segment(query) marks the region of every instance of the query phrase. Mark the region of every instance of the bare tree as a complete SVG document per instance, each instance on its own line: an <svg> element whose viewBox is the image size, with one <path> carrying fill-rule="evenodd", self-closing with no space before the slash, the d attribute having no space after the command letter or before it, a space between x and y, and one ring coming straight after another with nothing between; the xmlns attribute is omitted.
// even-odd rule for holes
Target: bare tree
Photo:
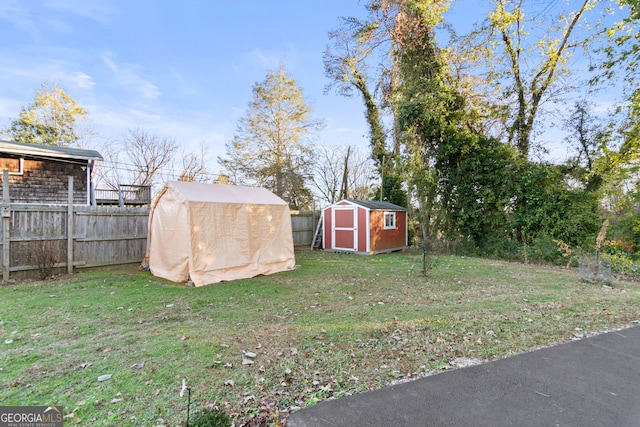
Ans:
<svg viewBox="0 0 640 427"><path fill-rule="evenodd" d="M173 139L158 136L140 128L130 131L119 141L108 141L101 150L105 163L96 173L98 182L110 188L116 189L120 184L143 185L153 186L156 182L158 176L164 169L170 165L177 151L177 145Z"/></svg>
<svg viewBox="0 0 640 427"><path fill-rule="evenodd" d="M331 146L321 145L316 152L316 162L314 168L313 185L324 202L333 203L342 198L367 199L373 183L372 177L375 173L374 162L368 155L356 147L340 146Z"/></svg>
<svg viewBox="0 0 640 427"><path fill-rule="evenodd" d="M210 174L205 164L208 154L208 150L202 142L200 145L200 151L199 155L195 153L182 153L182 170L178 179L179 181L198 182L204 182L209 180Z"/></svg>
<svg viewBox="0 0 640 427"><path fill-rule="evenodd" d="M93 172L93 181L96 182L98 187L105 188L117 189L119 184L128 181L127 175L129 174L129 170L122 164L120 159L121 155L121 142L109 139L104 142L99 150L104 160L97 165Z"/></svg>
<svg viewBox="0 0 640 427"><path fill-rule="evenodd" d="M377 176L375 172L375 165L368 153L358 150L354 148L349 158L348 187L348 192L349 198L357 200L367 200L372 192Z"/></svg>
<svg viewBox="0 0 640 427"><path fill-rule="evenodd" d="M160 137L145 130L138 128L134 130L130 130L128 135L124 139L125 148L125 153L134 168L134 175L132 184L137 185L153 185L155 175L162 170L162 168L170 164L177 150L177 145L173 139L164 137Z"/></svg>
<svg viewBox="0 0 640 427"><path fill-rule="evenodd" d="M318 192L322 199L331 204L337 200L340 186L340 182L342 174L340 168L343 157L341 150L328 146L322 145L317 148L317 161L314 167L313 186Z"/></svg>

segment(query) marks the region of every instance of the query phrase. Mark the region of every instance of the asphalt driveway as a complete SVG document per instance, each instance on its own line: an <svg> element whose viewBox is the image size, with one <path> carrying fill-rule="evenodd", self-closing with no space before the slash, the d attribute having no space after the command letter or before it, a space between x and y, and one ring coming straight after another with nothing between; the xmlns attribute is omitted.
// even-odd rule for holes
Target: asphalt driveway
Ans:
<svg viewBox="0 0 640 427"><path fill-rule="evenodd" d="M624 329L610 332L474 366L454 370L358 395L325 402L298 411L289 415L287 427L426 426L575 426L640 427L640 325Z"/></svg>

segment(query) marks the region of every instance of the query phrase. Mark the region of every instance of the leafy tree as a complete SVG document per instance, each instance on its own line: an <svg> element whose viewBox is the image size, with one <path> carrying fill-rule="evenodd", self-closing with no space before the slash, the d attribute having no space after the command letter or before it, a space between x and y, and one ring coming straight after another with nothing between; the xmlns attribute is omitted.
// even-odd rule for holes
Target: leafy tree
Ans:
<svg viewBox="0 0 640 427"><path fill-rule="evenodd" d="M584 100L575 103L573 111L564 123L564 128L567 132L565 139L574 154L566 160L567 173L576 179L589 191L598 190L602 185L613 165L612 155L616 155L611 146L612 142L611 123L607 124L599 117L594 114L590 103Z"/></svg>
<svg viewBox="0 0 640 427"><path fill-rule="evenodd" d="M397 68L393 60L394 30L394 2L373 0L367 6L371 15L369 20L360 21L354 18L342 19L342 26L330 33L332 45L327 48L324 55L325 73L332 81L328 88L337 87L339 93L345 96L351 96L354 90L360 94L364 103L366 120L368 125L371 151L371 157L375 162L382 182L371 197L376 200L383 200L403 206L408 204L406 191L402 187L404 179L399 168L400 140L397 133L393 133L393 148L389 148L387 142L387 132L383 123L383 108L387 109L394 117L396 112L393 100L393 93L398 83ZM386 52L376 58L385 58L377 63L379 77L375 86L382 94L381 99L376 99L370 85L368 60L372 57L375 50Z"/></svg>
<svg viewBox="0 0 640 427"><path fill-rule="evenodd" d="M598 140L602 138L602 131L603 125L598 118L593 115L589 103L584 101L574 103L574 110L567 120L564 127L569 133L564 139L573 146L575 154L570 160L570 162L589 171L593 170L599 146Z"/></svg>
<svg viewBox="0 0 640 427"><path fill-rule="evenodd" d="M485 54L484 63L488 69L487 80L503 88L503 101L505 106L513 106L507 123L508 141L517 148L520 155L526 158L529 154L533 133L536 128L536 122L544 102L550 100L571 88L560 78L569 74L568 59L578 48L587 48L595 32L588 32L583 36L577 36L577 29L583 24L588 26L587 15L595 15L597 2L593 0L581 0L574 9L552 14L546 9L537 13L532 9L525 9L523 0L494 0L495 7L489 14L485 23L470 38L466 39L468 44L490 46L480 51ZM546 26L541 30L537 29L542 25Z"/></svg>
<svg viewBox="0 0 640 427"><path fill-rule="evenodd" d="M605 184L603 197L600 204L601 214L611 225L608 233L613 245L618 246L630 254L640 254L640 165L636 164L630 167L615 170L619 173L615 180L610 180Z"/></svg>
<svg viewBox="0 0 640 427"><path fill-rule="evenodd" d="M384 201L404 207L408 207L408 198L407 193L403 188L403 180L401 176L395 174L393 175L389 175L383 176L381 186L377 187L375 191L371 196L372 200Z"/></svg>
<svg viewBox="0 0 640 427"><path fill-rule="evenodd" d="M253 99L245 116L240 121L237 132L232 141L226 145L226 157L218 159L232 182L239 184L247 183L265 187L269 189L289 203L291 208L298 209L309 206L312 196L306 185L313 165L313 148L311 137L323 127L323 123L312 118L312 108L306 103L301 90L294 79L288 73L283 65L278 70L269 72L263 82L255 84L253 88Z"/></svg>
<svg viewBox="0 0 640 427"><path fill-rule="evenodd" d="M423 239L428 239L434 234L431 228L436 210L447 217L451 212L444 208L445 201L441 196L443 188L442 176L437 168L438 158L447 155L446 146L466 132L463 128L463 99L452 83L444 51L436 43L435 28L442 22L443 14L449 6L448 2L429 1L421 2L399 0L386 2L385 11L395 7L394 54L400 84L395 92L394 101L398 132L405 148L406 172L408 187L413 190L413 195L419 206L419 213ZM449 228L456 227L441 216L439 227L449 222Z"/></svg>
<svg viewBox="0 0 640 427"><path fill-rule="evenodd" d="M637 63L640 58L640 32L637 27L640 22L640 2L636 0L618 0L621 8L628 12L628 15L623 17L602 32L608 36L608 43L599 50L604 56L602 62L593 66L593 70L600 70L599 74L593 79L592 83L598 83L603 79L610 79L621 73L623 81L628 84L623 87L625 94L629 97L638 90L637 85L634 84L637 79L638 73Z"/></svg>
<svg viewBox="0 0 640 427"><path fill-rule="evenodd" d="M232 184L229 178L226 174L222 173L219 173L217 177L215 178L213 183L215 184L219 184L230 185Z"/></svg>
<svg viewBox="0 0 640 427"><path fill-rule="evenodd" d="M440 201L443 200L438 198L438 173L433 165L432 156L427 146L421 143L420 138L414 137L412 130L407 130L406 145L406 155L403 163L404 173L407 178L408 191L413 197L417 206L415 212L421 231L422 242L426 242L437 233L432 229L435 221L434 216Z"/></svg>
<svg viewBox="0 0 640 427"><path fill-rule="evenodd" d="M516 189L513 184L515 173L515 151L507 145L493 138L488 138L475 134L460 134L446 145L442 145L437 156L439 195L443 204L440 215L440 228L452 238L458 233L472 241L477 248L484 249L490 242L507 239L511 236L510 216L512 212L512 198Z"/></svg>
<svg viewBox="0 0 640 427"><path fill-rule="evenodd" d="M450 83L465 100L466 120L463 125L471 131L503 141L507 141L510 116L510 105L504 103L502 99L502 88L492 80L487 79L485 74L486 68L481 59L490 56L491 47L487 43L479 44L470 43L470 37L460 36L450 29L449 40L445 40L448 67L451 78Z"/></svg>
<svg viewBox="0 0 640 427"><path fill-rule="evenodd" d="M598 214L598 193L581 189L569 188L565 183L562 168L556 165L535 163L523 160L514 176L514 181L516 188L513 204L513 213L511 219L511 224L519 240L528 243L539 237L544 236L561 241L574 247L583 245L597 234L601 224Z"/></svg>
<svg viewBox="0 0 640 427"><path fill-rule="evenodd" d="M382 179L381 185L371 197L377 200L383 199L407 207L408 199L404 186L405 179L420 208L423 238L430 235L431 214L436 198L436 181L433 167L435 148L441 142L447 140L447 131L455 131L457 124L452 122L452 111L459 111L461 97L456 95L447 81L446 65L442 58L442 53L435 43L435 27L442 22L442 16L450 2L402 0L372 0L366 5L370 15L367 20L343 19L343 25L331 34L333 45L325 52L325 71L341 94L349 95L355 90L361 93L365 106L367 121L369 125L372 154ZM382 98L377 102L368 86L368 59L377 61L376 69L378 74L376 87ZM388 122L393 128L393 149L387 147L381 107L390 115ZM400 157L402 143L405 147L405 164Z"/></svg>
<svg viewBox="0 0 640 427"><path fill-rule="evenodd" d="M609 209L609 216L614 212L637 212L634 202L634 194L637 195L637 172L640 159L640 89L637 83L639 75L638 66L640 59L640 2L636 0L617 0L621 7L627 14L604 31L608 37L608 43L599 51L604 54L603 61L592 68L598 73L591 83L595 85L603 81L608 83L621 82L624 100L617 111L622 118L617 123L610 125L610 132L615 134L618 146L609 148L606 153L604 164L609 173L608 180L605 184L605 197L603 201L605 206L618 206L622 208ZM610 218L612 224L618 224L617 214ZM632 227L627 229L633 236Z"/></svg>
<svg viewBox="0 0 640 427"><path fill-rule="evenodd" d="M578 32L582 25L600 26L599 19L611 12L593 0L582 0L563 9L557 4L545 6L545 13L538 17L531 5L518 0L494 0L494 7L481 27L467 38L451 37L455 43L444 49L436 41L436 28L442 28L450 1L426 0L372 0L366 5L370 15L366 21L344 19L342 28L331 34L334 44L325 56L325 70L341 94L361 93L370 129L372 154L383 176L382 197L396 189L407 188L422 228L422 236L425 241L438 235L451 239L463 239L490 254L490 245L515 239L530 244L538 240L557 250L558 244L585 245L599 230L598 204L604 184L621 165L629 165L634 153L633 136L637 134L636 110L630 108L623 126L614 133L608 122L599 123L591 113L588 101L578 105L567 122L568 141L574 149L574 155L566 165L548 165L528 161L529 153L544 103L572 89L565 79L571 71L568 59L581 48L588 49L596 32ZM394 132L375 133L382 123L390 127ZM393 149L379 142L393 136ZM381 61L373 73L367 62Z"/></svg>
<svg viewBox="0 0 640 427"><path fill-rule="evenodd" d="M22 108L18 118L12 121L10 127L2 132L8 138L14 141L56 146L68 146L81 140L76 127L78 120L84 120L87 112L57 84L44 83L36 92L34 102L26 108Z"/></svg>
<svg viewBox="0 0 640 427"><path fill-rule="evenodd" d="M381 175L387 171L383 172L383 168L390 164L384 161L392 156L387 146L387 133L383 124L381 104L384 105L385 99L377 100L371 87L367 61L372 55L375 50L385 43L389 38L384 26L379 25L381 21L363 21L353 18L342 18L340 26L329 33L331 44L327 47L323 58L325 69L325 75L331 79L331 83L327 86L326 92L335 87L340 95L352 97L354 90L360 94L364 103L365 111L365 118L368 125L371 151L371 155ZM393 67L379 62L381 78L372 86L385 88L384 92L387 96L390 92L390 83L394 80L384 78L393 74ZM377 2L372 2L368 7L372 12L378 7Z"/></svg>

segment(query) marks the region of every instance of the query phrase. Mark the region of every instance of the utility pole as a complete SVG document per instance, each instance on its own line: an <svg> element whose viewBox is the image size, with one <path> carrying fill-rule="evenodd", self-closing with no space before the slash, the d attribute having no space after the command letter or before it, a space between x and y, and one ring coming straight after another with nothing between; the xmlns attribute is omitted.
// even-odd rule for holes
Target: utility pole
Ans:
<svg viewBox="0 0 640 427"><path fill-rule="evenodd" d="M350 153L350 147L349 145L348 150L345 158L343 175L341 189L341 194L340 199L347 199L348 197L348 164Z"/></svg>

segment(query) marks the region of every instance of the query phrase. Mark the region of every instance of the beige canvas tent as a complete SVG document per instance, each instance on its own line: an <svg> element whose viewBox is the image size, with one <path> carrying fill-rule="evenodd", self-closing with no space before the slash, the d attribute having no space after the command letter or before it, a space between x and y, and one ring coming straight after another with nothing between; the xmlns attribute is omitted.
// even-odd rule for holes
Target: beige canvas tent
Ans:
<svg viewBox="0 0 640 427"><path fill-rule="evenodd" d="M191 279L196 286L274 273L293 269L295 264L290 213L287 203L265 188L183 182L168 182L158 194L150 212L146 256L144 262L155 276L178 282Z"/></svg>

